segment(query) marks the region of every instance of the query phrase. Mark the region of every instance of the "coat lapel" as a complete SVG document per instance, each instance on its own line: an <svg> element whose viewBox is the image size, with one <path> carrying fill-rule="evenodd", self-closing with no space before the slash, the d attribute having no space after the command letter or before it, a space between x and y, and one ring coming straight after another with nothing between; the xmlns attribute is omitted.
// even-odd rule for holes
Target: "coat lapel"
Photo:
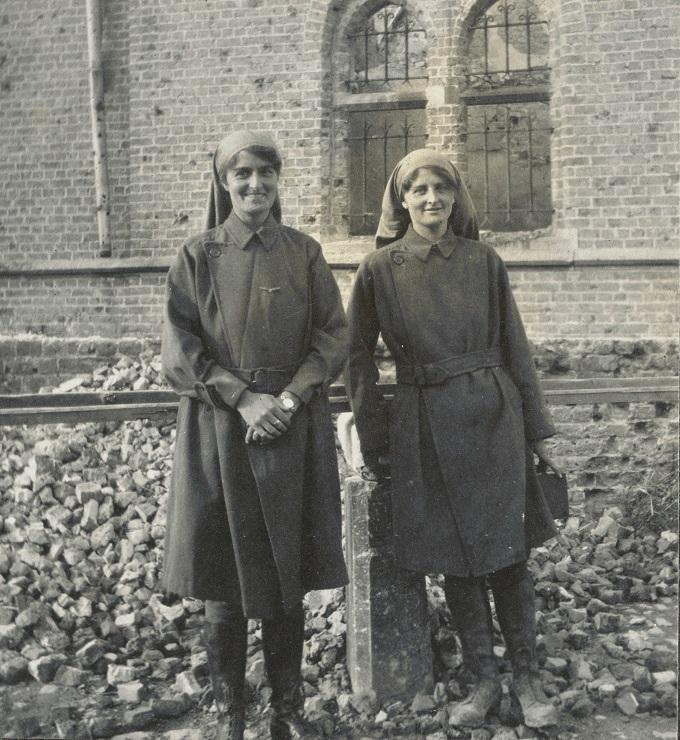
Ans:
<svg viewBox="0 0 680 740"><path fill-rule="evenodd" d="M253 251L240 248L231 243L225 227L219 227L216 231L213 239L204 243L204 247L213 290L219 310L226 341L234 366L240 366L242 353L242 340L245 328L251 288L253 268Z"/></svg>
<svg viewBox="0 0 680 740"><path fill-rule="evenodd" d="M407 346L403 348L410 362L416 362L416 349L413 338L418 335L419 329L417 312L404 310L404 306L414 306L412 292L415 282L413 274L415 270L422 269L422 264L414 255L405 250L394 249L390 255L390 267L397 300L399 307L400 319L404 329L408 342ZM418 301L414 304L418 306Z"/></svg>

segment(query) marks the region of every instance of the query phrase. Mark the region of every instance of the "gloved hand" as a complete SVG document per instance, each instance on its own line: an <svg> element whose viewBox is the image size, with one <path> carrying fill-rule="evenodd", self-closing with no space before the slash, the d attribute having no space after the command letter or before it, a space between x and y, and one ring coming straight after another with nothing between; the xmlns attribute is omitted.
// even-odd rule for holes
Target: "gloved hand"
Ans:
<svg viewBox="0 0 680 740"><path fill-rule="evenodd" d="M544 440L536 440L530 443L533 452L539 459L539 465L541 465L545 468L550 467L559 478L563 478L563 470L557 465L549 454L547 448L547 446Z"/></svg>
<svg viewBox="0 0 680 740"><path fill-rule="evenodd" d="M390 478L391 476L389 454L388 448L381 448L379 449L363 452L364 464L360 471L361 476L364 480L374 482L380 482Z"/></svg>

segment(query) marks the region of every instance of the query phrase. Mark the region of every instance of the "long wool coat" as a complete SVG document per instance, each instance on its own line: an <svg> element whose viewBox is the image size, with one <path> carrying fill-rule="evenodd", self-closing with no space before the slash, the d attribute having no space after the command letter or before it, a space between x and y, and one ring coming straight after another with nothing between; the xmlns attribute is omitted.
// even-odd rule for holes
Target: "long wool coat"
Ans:
<svg viewBox="0 0 680 740"><path fill-rule="evenodd" d="M169 272L162 354L164 374L180 396L174 463L168 508L164 577L168 592L240 605L248 617L270 616L278 603L293 608L307 590L341 586L348 581L341 546L341 516L336 451L325 385L338 373L346 357L347 327L337 285L316 241L269 219L255 237L232 213L225 223L189 241L182 248ZM246 425L234 407L256 368L280 368L268 385L249 388L277 394L286 388L305 402L282 437L266 445L244 444Z"/></svg>
<svg viewBox="0 0 680 740"><path fill-rule="evenodd" d="M349 307L350 349L347 383L363 452L389 446L392 475L393 524L397 559L403 567L422 572L437 572L460 576L482 575L525 559L529 548L555 534L553 522L536 478L527 442L551 435L554 430L539 387L523 325L511 292L504 263L491 247L447 233L435 248L410 228L402 239L365 257L359 268ZM492 348L500 348L501 364L469 370L426 386L400 383L398 370ZM398 387L389 411L377 386L378 374L373 358L379 332L397 363Z"/></svg>

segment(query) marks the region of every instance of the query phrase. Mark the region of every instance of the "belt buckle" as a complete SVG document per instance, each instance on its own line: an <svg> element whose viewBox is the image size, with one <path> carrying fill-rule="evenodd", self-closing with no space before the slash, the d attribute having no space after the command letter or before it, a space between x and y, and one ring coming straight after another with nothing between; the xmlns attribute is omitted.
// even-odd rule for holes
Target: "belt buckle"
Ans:
<svg viewBox="0 0 680 740"><path fill-rule="evenodd" d="M252 370L250 374L250 383L254 386L257 391L258 387L261 382L262 369L258 368L259 369Z"/></svg>

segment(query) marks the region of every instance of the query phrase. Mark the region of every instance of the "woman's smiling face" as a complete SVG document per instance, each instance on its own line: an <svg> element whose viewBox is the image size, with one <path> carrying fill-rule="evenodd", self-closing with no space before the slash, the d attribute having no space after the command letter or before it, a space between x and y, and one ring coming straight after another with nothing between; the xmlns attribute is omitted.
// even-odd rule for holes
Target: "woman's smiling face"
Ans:
<svg viewBox="0 0 680 740"><path fill-rule="evenodd" d="M403 196L402 206L408 211L413 225L416 230L422 229L428 232L444 232L455 203L455 191L450 181L432 169L423 167L418 170Z"/></svg>
<svg viewBox="0 0 680 740"><path fill-rule="evenodd" d="M278 188L278 175L276 167L270 162L246 149L239 152L234 163L227 170L224 185L230 195L233 208L237 216L245 223L249 225L261 225L266 219L276 199Z"/></svg>

